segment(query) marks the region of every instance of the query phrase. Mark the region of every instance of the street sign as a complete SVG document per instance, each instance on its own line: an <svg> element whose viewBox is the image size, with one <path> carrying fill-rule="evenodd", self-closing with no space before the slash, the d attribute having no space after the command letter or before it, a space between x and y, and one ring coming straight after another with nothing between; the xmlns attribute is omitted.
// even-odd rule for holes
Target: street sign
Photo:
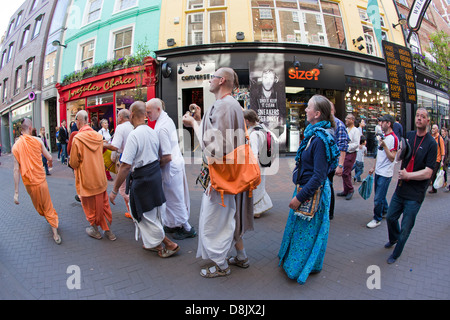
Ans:
<svg viewBox="0 0 450 320"><path fill-rule="evenodd" d="M415 77L412 55L410 49L387 41L383 41L383 49L385 60L390 96L390 101L398 101L416 104L417 100L416 80Z"/></svg>

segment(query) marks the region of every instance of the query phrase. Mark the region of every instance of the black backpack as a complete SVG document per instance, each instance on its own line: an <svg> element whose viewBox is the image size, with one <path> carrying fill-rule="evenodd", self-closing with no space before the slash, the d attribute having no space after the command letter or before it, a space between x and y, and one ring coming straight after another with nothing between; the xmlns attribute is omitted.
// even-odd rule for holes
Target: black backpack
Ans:
<svg viewBox="0 0 450 320"><path fill-rule="evenodd" d="M262 126L258 125L253 128L253 129L257 131L261 131L264 133L265 139L265 143L260 151L259 158L259 160L261 167L270 167L272 163L272 157L276 155L274 151L274 147L276 142L276 139L269 130L265 130Z"/></svg>

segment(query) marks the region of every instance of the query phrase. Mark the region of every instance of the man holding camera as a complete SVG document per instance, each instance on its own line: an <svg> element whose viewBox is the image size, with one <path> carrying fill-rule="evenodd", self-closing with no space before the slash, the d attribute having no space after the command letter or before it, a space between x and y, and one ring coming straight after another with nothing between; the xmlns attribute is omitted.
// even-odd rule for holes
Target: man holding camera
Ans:
<svg viewBox="0 0 450 320"><path fill-rule="evenodd" d="M374 198L374 214L373 218L366 226L369 228L374 228L380 225L383 217L388 211L388 203L386 197L387 193L393 174L394 166L394 162L399 145L397 136L393 133L393 126L395 122L395 118L391 115L387 114L377 120L381 121L381 126L384 136L377 136L379 143L376 160L373 168L369 170L369 174L373 174L375 171L374 184L375 193Z"/></svg>

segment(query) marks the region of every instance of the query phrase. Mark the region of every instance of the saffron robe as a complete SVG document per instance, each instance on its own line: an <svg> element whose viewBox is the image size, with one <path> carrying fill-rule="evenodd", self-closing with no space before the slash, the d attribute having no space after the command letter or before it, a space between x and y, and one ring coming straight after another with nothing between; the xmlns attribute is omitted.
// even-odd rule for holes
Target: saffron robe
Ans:
<svg viewBox="0 0 450 320"><path fill-rule="evenodd" d="M16 142L13 147L12 152L19 165L23 183L29 195L36 210L40 215L45 217L48 222L52 227L57 228L59 223L58 215L52 204L42 160L42 143L39 138L24 134Z"/></svg>

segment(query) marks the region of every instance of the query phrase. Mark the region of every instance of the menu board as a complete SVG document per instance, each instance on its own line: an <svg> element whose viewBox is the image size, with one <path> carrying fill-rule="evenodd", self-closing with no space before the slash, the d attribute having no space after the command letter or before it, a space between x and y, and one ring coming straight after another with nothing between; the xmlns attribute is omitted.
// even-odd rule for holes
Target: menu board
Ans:
<svg viewBox="0 0 450 320"><path fill-rule="evenodd" d="M417 104L417 93L413 62L411 51L407 48L394 43L382 40L383 50L386 63L386 68L391 102L392 101L399 101Z"/></svg>

